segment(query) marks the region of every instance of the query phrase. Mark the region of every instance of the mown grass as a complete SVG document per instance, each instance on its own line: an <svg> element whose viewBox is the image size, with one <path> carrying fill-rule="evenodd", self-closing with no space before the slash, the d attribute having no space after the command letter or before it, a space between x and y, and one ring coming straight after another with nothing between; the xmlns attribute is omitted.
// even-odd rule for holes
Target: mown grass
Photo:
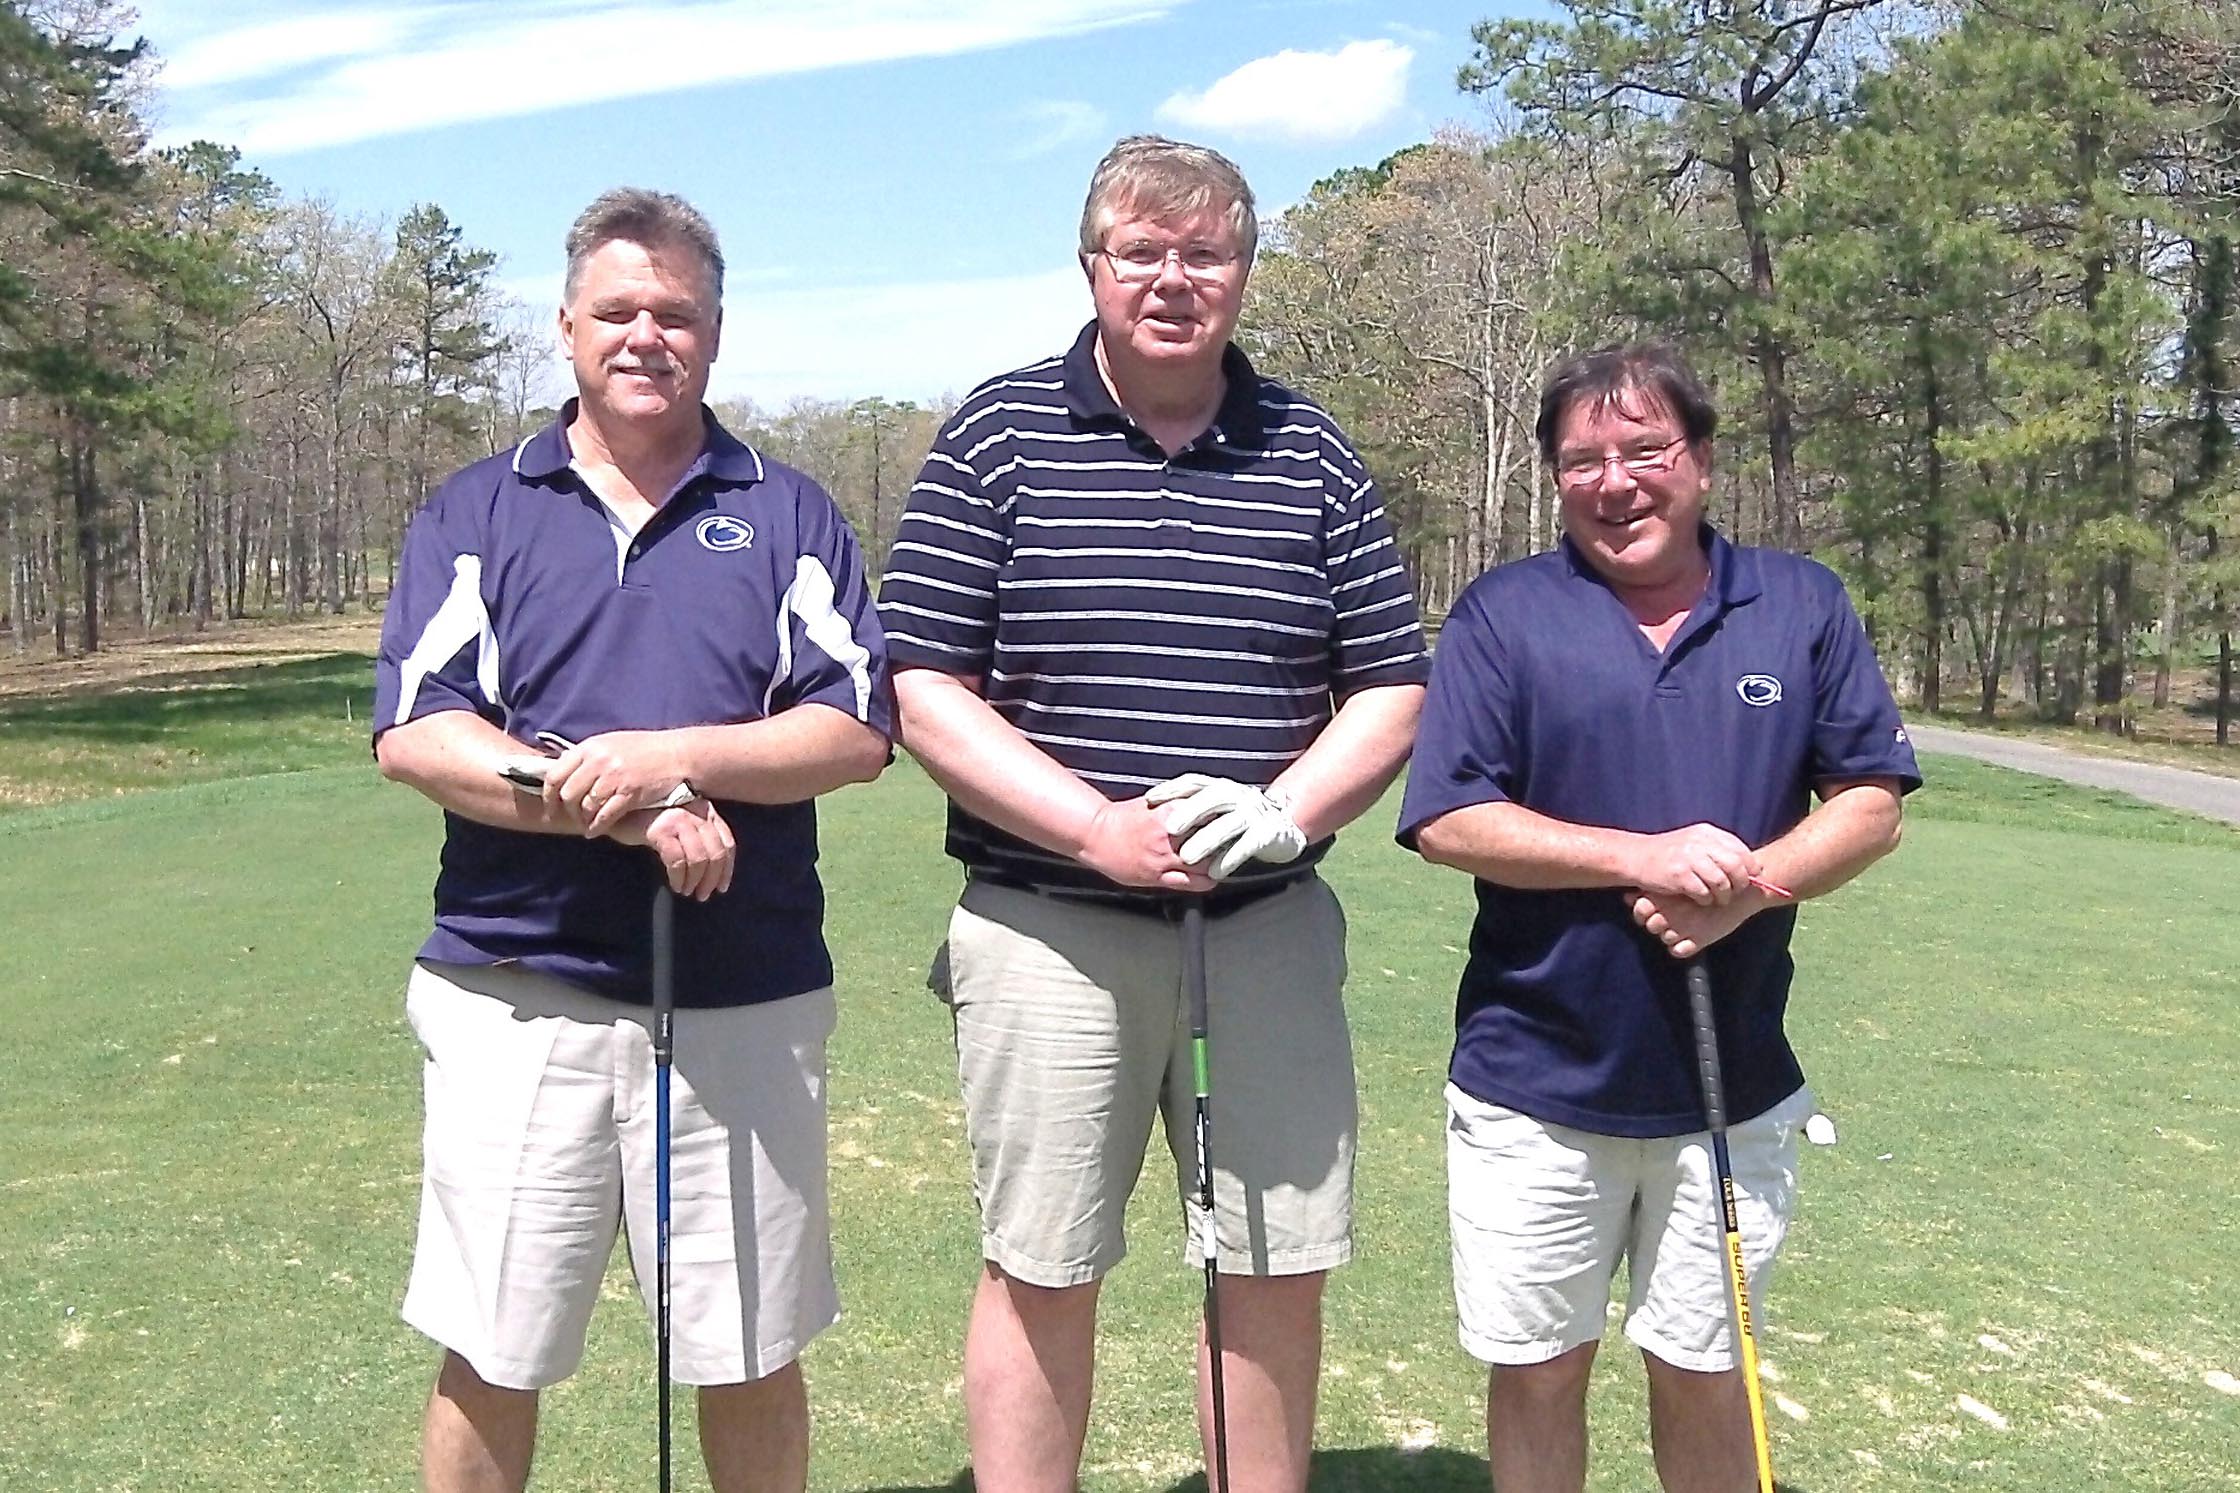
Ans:
<svg viewBox="0 0 2240 1493"><path fill-rule="evenodd" d="M1793 1029L1842 1144L1807 1156L1806 1197L1766 1323L1778 1466L1790 1489L2240 1489L2240 1360L2229 1258L2240 1220L2231 1180L2240 1146L2240 920L2230 915L2240 847L2229 830L1990 768L1933 758L1900 855L1852 889L1803 910ZM417 1418L434 1353L395 1318L417 1201L417 1055L401 1016L402 974L425 921L439 822L432 808L374 778L353 735L338 766L25 811L0 820L0 1044L9 1053L0 1126L0 1486L22 1490L411 1488ZM848 1316L810 1355L819 1489L954 1487L964 1467L958 1345L976 1252L945 1017L922 984L956 878L939 854L939 794L909 764L827 803L824 839L844 1016L831 1053L835 1220ZM1358 1261L1332 1280L1316 1488L1483 1490L1481 1373L1455 1347L1447 1289L1439 1099L1469 888L1390 845L1388 804L1345 839L1329 868L1351 918L1351 1006L1363 1097ZM1199 1281L1181 1265L1171 1179L1156 1151L1132 1215L1134 1254L1108 1285L1087 1487L1167 1493L1195 1483L1186 1351ZM549 1397L540 1486L633 1489L651 1479L650 1337L618 1263L581 1375ZM211 716L200 761L215 774L271 762L262 740L324 729L334 671L280 675L238 736ZM1638 1371L1616 1338L1597 1372L1594 1488L1650 1487ZM75 718L99 751L104 719L138 731L132 712Z"/></svg>
<svg viewBox="0 0 2240 1493"><path fill-rule="evenodd" d="M126 685L53 697L0 699L0 814L57 802L366 760L372 689L371 663L361 653L335 652L290 662L145 676Z"/></svg>

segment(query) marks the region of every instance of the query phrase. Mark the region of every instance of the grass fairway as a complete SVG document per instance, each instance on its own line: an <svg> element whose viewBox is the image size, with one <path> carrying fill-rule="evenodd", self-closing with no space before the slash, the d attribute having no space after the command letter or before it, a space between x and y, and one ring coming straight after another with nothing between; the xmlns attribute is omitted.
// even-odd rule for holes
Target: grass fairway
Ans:
<svg viewBox="0 0 2240 1493"><path fill-rule="evenodd" d="M333 734L343 677L311 666L237 681L246 729L212 709L201 753L212 776L294 756L341 766L20 811L0 819L0 1048L0 1486L10 1491L409 1489L432 1350L395 1319L416 1207L419 1073L400 1007L405 962L422 934L439 824L432 808L373 777L356 733ZM1789 1489L2240 1490L2239 1041L2240 837L2218 827L1939 758L1896 860L1803 915L1794 1032L1843 1143L1808 1154L1805 1205L1775 1288L1766 1339L1778 1466ZM833 1188L847 1318L810 1353L819 1489L950 1489L964 1467L958 1343L976 1252L945 1017L921 984L957 878L939 855L939 795L902 763L878 784L833 798L823 820L844 1019L832 1051ZM1330 864L1352 921L1351 1008L1363 1091L1358 1262L1333 1278L1316 1488L1483 1490L1481 1374L1455 1348L1447 1289L1439 1099L1469 888L1392 847L1380 809ZM1199 1281L1180 1264L1171 1178L1156 1151L1134 1214L1136 1252L1109 1284L1086 1487L1166 1493L1197 1484L1185 1352ZM642 1489L652 1480L651 1338L618 1265L580 1376L549 1396L539 1486L571 1490ZM1614 1339L1594 1394L1596 1490L1651 1488L1638 1368ZM120 752L146 722L119 709L71 718L89 752Z"/></svg>

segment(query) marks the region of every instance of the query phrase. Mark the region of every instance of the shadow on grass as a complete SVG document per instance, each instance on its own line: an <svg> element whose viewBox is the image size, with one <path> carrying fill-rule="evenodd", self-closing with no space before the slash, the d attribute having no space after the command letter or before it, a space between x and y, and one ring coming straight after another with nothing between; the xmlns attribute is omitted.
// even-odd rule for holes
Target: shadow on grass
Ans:
<svg viewBox="0 0 2240 1493"><path fill-rule="evenodd" d="M336 652L293 661L204 671L185 671L145 676L119 687L56 698L30 698L0 703L0 726L91 743L141 744L213 723L227 724L343 714L346 700L359 720L370 714L373 678L369 659L360 653Z"/></svg>
<svg viewBox="0 0 2240 1493"><path fill-rule="evenodd" d="M1405 1489L1436 1493L1487 1493L1491 1483L1488 1465L1482 1456L1438 1448L1403 1450L1392 1446L1317 1450L1311 1458L1308 1486L1312 1493L1368 1493L1372 1490ZM1172 1485L1167 1493L1207 1493L1209 1479L1202 1471Z"/></svg>
<svg viewBox="0 0 2240 1493"><path fill-rule="evenodd" d="M1369 1493L1373 1490L1412 1489L1433 1493L1487 1493L1491 1487L1488 1463L1480 1456L1443 1449L1408 1451L1390 1447L1320 1450L1311 1457L1309 1493ZM975 1486L970 1467L960 1469L949 1481L938 1485L895 1485L863 1490L863 1493L974 1493ZM1172 1485L1166 1493L1207 1493L1209 1479L1201 1472ZM1802 1484L1776 1479L1776 1493L1807 1493Z"/></svg>
<svg viewBox="0 0 2240 1493"><path fill-rule="evenodd" d="M948 1482L936 1485L889 1485L862 1490L862 1493L974 1493L975 1486L970 1467L960 1469Z"/></svg>
<svg viewBox="0 0 2240 1493"><path fill-rule="evenodd" d="M1483 1457L1442 1449L1414 1451L1378 1447L1318 1451L1312 1456L1309 1493L1367 1493L1371 1490L1410 1489L1431 1493L1486 1493L1490 1486L1488 1466ZM862 1493L974 1493L975 1486L970 1467L960 1469L949 1481L936 1485L896 1485L867 1489ZM1166 1493L1207 1493L1208 1479L1201 1471L1172 1485Z"/></svg>

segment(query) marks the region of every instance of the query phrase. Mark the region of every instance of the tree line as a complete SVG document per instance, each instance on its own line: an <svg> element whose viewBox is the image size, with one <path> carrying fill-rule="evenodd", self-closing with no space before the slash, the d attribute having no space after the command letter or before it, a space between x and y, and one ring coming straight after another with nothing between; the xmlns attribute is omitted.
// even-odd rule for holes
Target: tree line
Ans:
<svg viewBox="0 0 2240 1493"><path fill-rule="evenodd" d="M2240 509L2231 454L2235 203L2240 174L2240 12L2212 0L1564 0L1556 20L1482 22L1457 86L1484 120L1327 178L1267 226L1242 336L1258 363L1332 407L1378 472L1425 603L1436 614L1483 568L1555 542L1555 497L1530 435L1539 377L1562 352L1629 337L1675 340L1713 383L1724 413L1714 516L1736 538L1808 550L1841 571L1904 693L1926 708L2012 706L2119 731L2210 666L2218 741L2227 740L2240 592ZM382 596L402 525L434 479L551 417L550 313L510 304L493 286L494 261L431 203L381 225L283 195L227 146L149 150L141 110L151 59L115 40L113 0L0 1L0 550L14 647L97 648L102 627L357 606ZM946 403L870 399L720 408L732 427L826 482L877 558Z"/></svg>
<svg viewBox="0 0 2240 1493"><path fill-rule="evenodd" d="M1486 565L1551 543L1553 492L1530 447L1538 374L1558 352L1644 335L1675 340L1714 382L1724 412L1716 518L1740 538L1810 551L1842 572L1903 692L1928 710L1963 702L1986 717L2017 700L2051 719L2121 731L2204 661L2212 666L2217 741L2229 739L2240 525L2231 458L2235 189L2240 180L2240 9L2218 0L1564 0L1561 20L1481 23L1459 87L1492 103L1490 128L1453 132L1322 182L1276 224L1258 272L1254 348L1277 371L1320 395L1372 449L1426 598L1436 610Z"/></svg>

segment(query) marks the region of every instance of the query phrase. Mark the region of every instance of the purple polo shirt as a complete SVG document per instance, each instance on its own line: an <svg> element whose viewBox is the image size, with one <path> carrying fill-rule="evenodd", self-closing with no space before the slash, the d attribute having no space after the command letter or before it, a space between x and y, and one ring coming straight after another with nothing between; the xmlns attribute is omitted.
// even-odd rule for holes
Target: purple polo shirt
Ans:
<svg viewBox="0 0 2240 1493"><path fill-rule="evenodd" d="M1760 847L1803 820L1816 782L1887 776L1910 791L1921 779L1893 699L1840 580L1822 565L1785 552L1736 547L1704 528L1712 572L1706 592L1662 654L1650 645L1623 604L1571 545L1494 569L1466 590L1442 630L1400 817L1399 840L1413 850L1421 826L1474 803L1509 801L1566 822L1654 833L1708 821ZM1451 1080L1467 1094L1557 1124L1620 1137L1668 1137L1704 1127L1682 964L1635 925L1617 890L1519 890L1479 879L1469 955L1459 990ZM1784 1033L1795 911L1784 907L1757 914L1708 951L1730 1120L1753 1118L1795 1090L1804 1078Z"/></svg>
<svg viewBox="0 0 2240 1493"><path fill-rule="evenodd" d="M576 409L571 400L555 425L445 481L410 524L384 621L377 667L375 733L444 710L473 710L524 743L546 730L577 742L601 732L755 721L804 704L829 705L891 737L893 718L885 652L854 536L828 496L806 476L764 458L707 417L704 450L637 536L626 533L572 467L565 430ZM419 957L468 964L513 962L619 999L648 1000L651 902L662 871L647 848L499 828L447 813L432 932ZM679 1006L735 1006L785 997L830 984L813 804L717 803L740 848L731 889L705 903L678 901L676 995Z"/></svg>

